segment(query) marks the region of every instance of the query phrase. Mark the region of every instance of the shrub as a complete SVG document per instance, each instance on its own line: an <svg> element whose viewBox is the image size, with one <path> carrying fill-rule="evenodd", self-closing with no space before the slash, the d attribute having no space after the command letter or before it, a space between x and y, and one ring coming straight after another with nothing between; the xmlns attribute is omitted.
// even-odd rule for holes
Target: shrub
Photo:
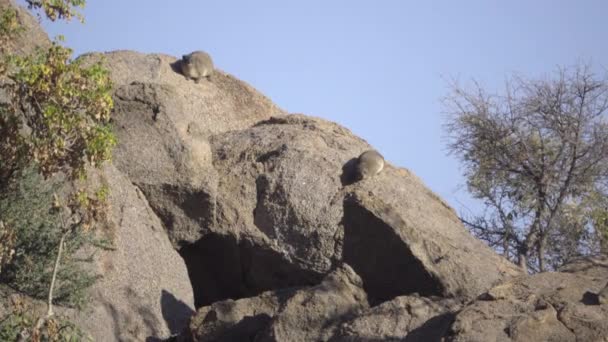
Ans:
<svg viewBox="0 0 608 342"><path fill-rule="evenodd" d="M24 172L18 180L11 184L8 191L0 199L0 211L6 223L15 228L15 241L14 246L15 254L11 263L5 268L0 276L0 281L14 289L38 299L45 299L48 293L53 271L53 267L59 244L63 232L58 211L53 208L54 194L58 191L61 184L56 180L45 180L31 168ZM96 279L95 275L85 269L86 258L78 258L77 251L93 239L91 231L78 230L71 233L65 244L61 265L58 272L54 298L57 303L72 306L81 307L84 303L86 290Z"/></svg>

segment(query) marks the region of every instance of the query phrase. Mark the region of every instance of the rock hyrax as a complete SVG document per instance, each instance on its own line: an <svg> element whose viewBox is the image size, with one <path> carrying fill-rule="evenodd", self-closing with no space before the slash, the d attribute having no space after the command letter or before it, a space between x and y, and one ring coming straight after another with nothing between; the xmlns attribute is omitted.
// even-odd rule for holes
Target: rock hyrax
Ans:
<svg viewBox="0 0 608 342"><path fill-rule="evenodd" d="M212 60L210 56L206 52L202 51L195 51L187 55L182 56L181 66L182 74L188 79L193 79L197 84L203 78L207 77L211 75L214 69Z"/></svg>
<svg viewBox="0 0 608 342"><path fill-rule="evenodd" d="M381 172L384 166L384 161L383 156L374 150L367 150L360 155L358 159L357 167L356 172L357 180L363 180L371 177L376 175Z"/></svg>

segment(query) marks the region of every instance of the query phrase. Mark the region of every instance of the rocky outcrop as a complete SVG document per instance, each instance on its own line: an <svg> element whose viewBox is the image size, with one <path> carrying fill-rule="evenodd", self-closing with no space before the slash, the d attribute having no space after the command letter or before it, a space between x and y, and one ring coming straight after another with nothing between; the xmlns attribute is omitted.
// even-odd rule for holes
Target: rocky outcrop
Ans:
<svg viewBox="0 0 608 342"><path fill-rule="evenodd" d="M91 181L109 185L115 250L96 253L94 266L102 277L92 290L92 302L84 312L72 312L73 319L99 341L156 340L181 332L180 339L199 341L459 341L572 341L600 341L608 335L605 286L608 277L606 259L580 260L557 272L527 276L467 232L453 210L409 171L386 163L382 173L359 182L354 179L356 157L371 146L340 125L305 115L286 113L249 85L219 70L198 85L179 74L174 56L118 51L103 54L95 53L80 57L86 63L101 60L109 70L115 85L113 125L119 141L112 164L94 173ZM39 27L33 22L32 46L49 42L37 36Z"/></svg>
<svg viewBox="0 0 608 342"><path fill-rule="evenodd" d="M116 87L114 125L120 143L115 153L114 164L142 193L163 224L171 242L185 260L193 288L196 308L219 301L252 297L268 291L319 284L330 271L346 262L360 276L371 305L416 293L425 296L455 297L460 301L469 300L519 271L465 231L452 209L430 191L409 171L387 165L381 175L362 182L353 182L354 159L370 146L340 125L304 115L287 115L251 87L220 71L198 85L187 80L174 69L176 59L169 56L120 51L84 56L85 62L101 59L110 70Z"/></svg>
<svg viewBox="0 0 608 342"><path fill-rule="evenodd" d="M576 260L558 271L513 278L481 294L474 302L463 304L455 299L414 295L397 297L374 307L368 307L364 296L354 296L357 306L352 301L340 302L318 298L333 298L337 293L326 293L327 286L320 286L263 293L255 297L234 301L230 300L216 303L199 309L192 321L188 337L196 341L432 341L502 341L507 342L542 341L605 341L608 337L608 305L598 300L608 277L608 256ZM285 316L299 318L296 323L283 327L279 331L289 331L293 333L270 339L268 331L274 331ZM349 289L356 288L358 283L345 280L357 277L338 277L342 283L351 284ZM327 314L344 307L356 309L340 315ZM341 289L336 291L348 298L353 291ZM299 292L305 300L290 301ZM314 334L309 331L309 327L313 327Z"/></svg>
<svg viewBox="0 0 608 342"><path fill-rule="evenodd" d="M472 298L518 270L466 232L453 211L408 171L389 166L377 178L351 185L352 160L370 146L346 129L336 124L303 115L286 115L251 88L220 72L200 84L188 81L171 67L175 59L159 55L142 55L130 52L117 52L103 55L117 85L115 127L121 143L115 154L115 164L144 194L165 226L174 244L186 261L194 288L196 306L206 305L218 300L247 297L272 289L316 284L336 265L346 261L361 276L372 302L414 293Z"/></svg>

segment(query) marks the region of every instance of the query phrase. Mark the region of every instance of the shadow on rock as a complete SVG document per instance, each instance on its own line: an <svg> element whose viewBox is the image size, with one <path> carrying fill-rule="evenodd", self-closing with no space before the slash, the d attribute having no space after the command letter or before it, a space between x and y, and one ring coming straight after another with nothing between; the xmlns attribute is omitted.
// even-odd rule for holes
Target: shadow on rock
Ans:
<svg viewBox="0 0 608 342"><path fill-rule="evenodd" d="M185 261L193 288L195 307L199 308L220 300L241 298L254 296L262 292L269 290L299 286L308 286L318 283L323 275L302 268L283 259L279 253L267 247L246 239L239 241L233 236L210 233L195 243L182 247L179 252Z"/></svg>
<svg viewBox="0 0 608 342"><path fill-rule="evenodd" d="M172 335L173 334L179 333L187 324L190 318L195 312L185 303L177 298L172 294L166 290L162 290L161 299L160 298L161 304L162 315Z"/></svg>
<svg viewBox="0 0 608 342"><path fill-rule="evenodd" d="M599 299L597 294L588 291L583 294L583 296L580 302L586 305L600 305Z"/></svg>
<svg viewBox="0 0 608 342"><path fill-rule="evenodd" d="M181 75L182 75L181 67L182 65L182 61L183 60L179 59L174 62L170 64L171 69L175 72Z"/></svg>
<svg viewBox="0 0 608 342"><path fill-rule="evenodd" d="M430 274L413 254L408 245L397 235L396 228L388 224L382 219L357 202L356 198L347 198L344 202L344 237L343 260L353 268L363 281L363 286L369 297L371 304L384 302L398 296L410 294L416 292L424 296L435 295L442 296L442 284Z"/></svg>
<svg viewBox="0 0 608 342"><path fill-rule="evenodd" d="M340 179L342 186L345 186L350 185L356 182L357 181L356 172L356 167L358 159L359 158L352 158L343 165L342 169L342 173L340 177Z"/></svg>
<svg viewBox="0 0 608 342"><path fill-rule="evenodd" d="M455 314L453 313L446 313L441 315L436 316L430 319L425 323L421 326L416 329L412 330L406 337L405 342L411 342L442 341L443 336L447 333L450 327L454 320Z"/></svg>

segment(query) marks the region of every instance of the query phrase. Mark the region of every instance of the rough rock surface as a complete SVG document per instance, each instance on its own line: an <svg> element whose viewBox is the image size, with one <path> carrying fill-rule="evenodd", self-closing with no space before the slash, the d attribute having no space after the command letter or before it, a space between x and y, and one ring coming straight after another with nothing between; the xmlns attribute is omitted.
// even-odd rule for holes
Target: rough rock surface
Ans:
<svg viewBox="0 0 608 342"><path fill-rule="evenodd" d="M514 342L541 341L608 341L608 304L600 303L598 295L604 287L608 274L608 257L578 259L556 272L520 276L509 280L487 291L476 300L464 306L456 300L414 295L398 297L373 307L367 307L367 303L361 300L358 308L346 315L332 315L327 312L344 306L326 298L336 298L337 294L320 290L324 286L268 292L255 297L235 301L229 300L212 304L199 310L192 320L190 336L195 341L406 341L462 341L475 342L495 341ZM347 299L358 282L343 282L356 285L346 290L337 290ZM300 293L306 301L297 298L293 293ZM283 326L281 321L290 322ZM347 279L358 279L351 276Z"/></svg>
<svg viewBox="0 0 608 342"><path fill-rule="evenodd" d="M459 312L451 329L448 341L561 341L608 341L608 304L600 304L598 294L604 286L608 277L608 257L580 259L557 271L515 278L495 287Z"/></svg>
<svg viewBox="0 0 608 342"><path fill-rule="evenodd" d="M327 340L331 333L331 329L325 329L329 322L352 317L368 307L366 295L361 285L361 280L348 265L343 265L327 275L320 284L312 287L299 289L288 289L263 293L257 297L217 302L207 307L201 308L191 321L192 338L196 341L246 341L253 340L261 342L266 341L314 341Z"/></svg>
<svg viewBox="0 0 608 342"><path fill-rule="evenodd" d="M518 270L466 232L453 211L408 171L389 166L376 178L352 184L353 160L370 146L339 125L305 115L286 115L269 100L241 81L219 71L199 84L187 81L175 68L176 59L169 56L120 51L102 54L116 86L114 124L120 143L114 155L115 164L144 194L187 263L197 306L207 305L217 300L247 297L272 289L316 284L331 269L343 261L351 265L362 278L373 302L415 292L472 298L508 276L518 274ZM97 61L102 55L90 54L83 58ZM365 259L360 256L360 250L367 250Z"/></svg>
<svg viewBox="0 0 608 342"><path fill-rule="evenodd" d="M217 302L199 309L191 322L187 340L202 341L400 341L438 341L449 330L454 314L462 306L453 299L427 298L416 295L399 297L372 308L368 306L367 297L361 286L361 280L349 266L345 265L330 273L317 287L294 288L265 292L255 297Z"/></svg>
<svg viewBox="0 0 608 342"><path fill-rule="evenodd" d="M118 168L127 174L131 182L142 190L163 222L175 246L196 242L210 225L213 217L214 199L218 180L217 171L213 168L211 150L208 139L211 135L231 130L243 129L271 116L284 114L279 108L248 85L220 71L216 71L210 79L197 84L184 78L173 66L177 62L174 57L155 54L147 55L129 51L118 51L105 54L89 54L81 57L87 62L102 59L111 72L111 76L115 86L115 101L114 126L120 143L114 153L114 161Z"/></svg>
<svg viewBox="0 0 608 342"><path fill-rule="evenodd" d="M461 306L452 299L430 298L413 295L411 296L401 296L377 306L364 311L354 317L339 323L330 341L347 341L351 342L364 341L405 341L412 342L439 341L448 330L453 320L454 314Z"/></svg>
<svg viewBox="0 0 608 342"><path fill-rule="evenodd" d="M159 337L163 338L179 332L188 325L189 319L193 312L193 294L184 262L170 242L160 220L155 216L142 193L135 187L113 165L109 165L90 180L102 182L109 187L110 218L110 226L113 230L113 250L105 251L96 251L95 272L102 276L91 289L91 302L85 310L76 314L74 321L91 334L96 341L143 341L148 338Z"/></svg>

